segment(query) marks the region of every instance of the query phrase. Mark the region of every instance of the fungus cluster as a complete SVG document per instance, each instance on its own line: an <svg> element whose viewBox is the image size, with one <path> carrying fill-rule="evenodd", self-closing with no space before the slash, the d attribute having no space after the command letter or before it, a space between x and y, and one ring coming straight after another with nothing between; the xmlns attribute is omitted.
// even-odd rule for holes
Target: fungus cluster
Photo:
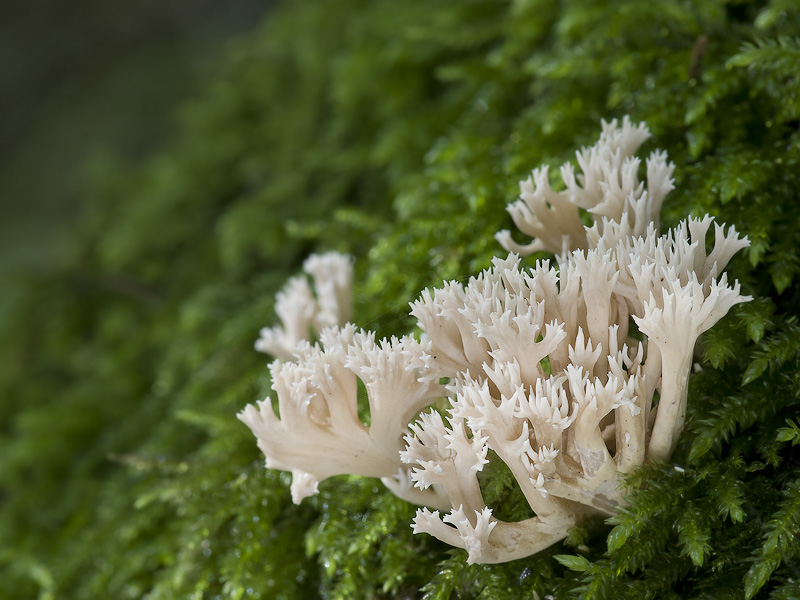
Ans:
<svg viewBox="0 0 800 600"><path fill-rule="evenodd" d="M513 252L464 284L453 281L423 293L410 307L424 335L381 341L345 322L341 288L318 289L317 304L305 304L296 298L312 298L295 279L277 306L284 328L262 330L261 348L280 357L270 366L280 417L275 414L270 397L238 415L255 433L270 468L292 471L294 502L316 492L319 480L344 473L378 477L398 496L420 505L412 527L468 552L468 563L499 563L530 555L565 537L569 528L588 514L611 515L625 501L620 476L650 460L669 458L684 424L689 374L696 340L736 304L749 300L721 271L748 240L708 218L688 219L661 236L656 227L662 201L672 187L673 166L662 152L654 152L646 162L646 183L638 180L640 161L633 154L649 135L645 125L634 126L627 120L605 124L598 143L578 153L579 176L570 164L561 168L564 190L556 192L549 186L547 166L534 171L532 179L521 183L521 198L508 209L521 231L537 238L525 247L515 243L507 231L497 234L502 246ZM488 462L489 450L508 466L535 516L517 523L497 520L483 498L477 475ZM325 321L316 344L294 338L321 320L310 307L328 302L338 322ZM544 259L525 270L517 253L558 252L557 266ZM364 383L370 414L368 427L358 417L358 378ZM592 227L583 226L579 208L593 215ZM448 408L422 412L444 396Z"/></svg>

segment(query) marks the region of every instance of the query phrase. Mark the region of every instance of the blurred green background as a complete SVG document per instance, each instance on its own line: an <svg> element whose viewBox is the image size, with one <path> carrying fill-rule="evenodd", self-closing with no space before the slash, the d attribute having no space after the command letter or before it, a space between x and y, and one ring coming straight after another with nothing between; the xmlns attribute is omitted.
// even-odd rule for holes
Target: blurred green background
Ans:
<svg viewBox="0 0 800 600"><path fill-rule="evenodd" d="M68 239L81 207L82 188L90 162L108 154L135 162L155 150L174 128L176 107L202 86L231 38L258 25L270 5L269 0L143 0L129 3L121 0L32 0L4 4L0 24L0 291L0 310L9 305L14 289L15 275L29 269L46 267L68 251Z"/></svg>

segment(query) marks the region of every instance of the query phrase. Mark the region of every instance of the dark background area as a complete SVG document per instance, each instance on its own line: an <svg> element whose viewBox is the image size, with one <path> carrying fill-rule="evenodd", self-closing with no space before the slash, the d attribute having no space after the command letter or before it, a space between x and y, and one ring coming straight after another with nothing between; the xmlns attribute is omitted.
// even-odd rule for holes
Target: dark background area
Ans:
<svg viewBox="0 0 800 600"><path fill-rule="evenodd" d="M236 34L256 27L270 2L266 0L139 0L135 2L99 0L0 2L0 220L0 310L11 300L16 274L57 261L81 206L81 188L90 159L108 153L135 161L153 151L168 134L175 121L175 107L198 87L201 79L212 71L227 42Z"/></svg>

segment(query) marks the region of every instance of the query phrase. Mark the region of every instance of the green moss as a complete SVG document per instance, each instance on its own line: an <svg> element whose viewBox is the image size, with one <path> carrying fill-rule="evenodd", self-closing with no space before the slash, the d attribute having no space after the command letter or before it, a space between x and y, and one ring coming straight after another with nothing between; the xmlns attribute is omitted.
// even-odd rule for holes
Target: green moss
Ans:
<svg viewBox="0 0 800 600"><path fill-rule="evenodd" d="M16 312L5 317L0 394L0 596L12 598L246 598L505 598L553 595L557 598L796 598L799 457L786 421L797 417L799 389L796 315L800 297L797 62L800 15L793 2L623 0L406 2L310 0L279 6L259 31L236 41L199 98L183 110L183 128L170 145L144 165L97 161L88 209L69 266L30 275ZM579 145L593 142L599 120L627 115L647 123L655 137L646 149L665 148L676 165L677 188L665 201L664 223L709 212L747 234L754 244L729 269L759 301L740 307L703 340L705 357L690 387L689 425L672 464L650 465L631 479L631 504L607 525L592 525L542 554L500 566L465 565L464 554L409 530L413 510L367 479L341 478L323 483L320 495L292 506L285 474L266 471L250 432L233 417L244 405L269 393L265 361L251 349L259 327L272 322L273 294L310 251L335 249L356 255L356 321L385 335L408 331L407 303L427 286L473 274L502 252L491 235L511 222L503 209L531 167L570 160ZM510 479L498 468L487 472L485 486L511 516L524 513Z"/></svg>

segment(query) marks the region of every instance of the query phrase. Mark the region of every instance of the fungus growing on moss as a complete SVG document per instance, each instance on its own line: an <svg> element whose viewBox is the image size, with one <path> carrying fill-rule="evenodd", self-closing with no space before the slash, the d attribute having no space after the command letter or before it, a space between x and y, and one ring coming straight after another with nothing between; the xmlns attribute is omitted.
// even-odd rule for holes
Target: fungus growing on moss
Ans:
<svg viewBox="0 0 800 600"><path fill-rule="evenodd" d="M354 326L322 330L320 344L296 344L293 360L270 365L281 417L274 415L270 399L245 409L239 416L255 432L270 467L292 471L294 502L316 492L318 480L345 473L380 477L398 496L438 510L418 509L413 528L468 551L468 562L499 563L533 554L567 535L567 530L588 514L612 515L625 500L620 477L648 460L668 458L684 425L689 372L696 340L736 304L750 300L721 273L732 255L749 244L734 231L716 224L714 244L709 253L705 243L713 218L688 219L662 236L656 231L661 203L672 187L672 170L665 153L654 152L647 161L647 188L636 176L640 163L633 153L649 135L644 124L633 126L627 118L606 124L597 145L577 153L582 175L576 176L569 164L560 170L567 189L556 193L549 187L546 166L533 172L533 181L522 182L522 197L508 209L523 232L540 237L524 248L515 244L506 231L497 235L504 247L529 252L545 249L558 253L558 268L543 260L527 271L516 254L494 259L493 266L463 284L451 280L435 290L425 290L410 308L424 334L422 342L410 336L376 343L374 334L356 331ZM535 516L520 522L499 521L484 502L477 476L487 462L489 449L508 466ZM335 315L345 296L341 287L318 285L318 303L331 306L320 314L298 305L293 313L314 324L311 314ZM369 428L357 419L357 377L366 387L371 419ZM416 415L444 394L450 402L446 417L436 410ZM582 226L579 208L594 215L593 227ZM325 271L307 264L307 270L318 279ZM310 298L297 282L296 299ZM645 339L632 336L631 320Z"/></svg>
<svg viewBox="0 0 800 600"><path fill-rule="evenodd" d="M504 536L525 540L526 549L544 547L553 542L554 528L564 536L568 528L589 512L611 515L624 500L620 475L652 459L668 457L684 424L688 375L696 339L735 304L749 300L722 278L711 277L730 259L731 250L747 244L730 229L727 236L719 235L710 255L695 236L704 236L711 219L689 220L660 238L651 227L645 237L619 236L624 228L605 220L603 236L587 235L591 247L560 257L560 271L541 262L529 271L521 269L516 255L494 260L494 266L463 285L453 282L426 294L412 306L423 330L430 331L432 358L414 365L427 370L429 378L450 377L451 402L448 435L483 441L479 451L471 443L450 444L433 465L420 434L431 427L429 419L412 428L403 460L412 466L412 479L423 489L429 484L429 470L446 460L458 465L461 451L470 463L488 448L507 464L537 517L520 523L498 522L476 493L466 501L463 478L438 478L452 500L452 511L444 517L423 509L417 512L416 528L469 551L469 562L501 562L520 557L521 545L507 543ZM629 315L648 338L642 342L628 335ZM496 526L485 540L477 534L485 520ZM694 269L709 274L701 284Z"/></svg>

